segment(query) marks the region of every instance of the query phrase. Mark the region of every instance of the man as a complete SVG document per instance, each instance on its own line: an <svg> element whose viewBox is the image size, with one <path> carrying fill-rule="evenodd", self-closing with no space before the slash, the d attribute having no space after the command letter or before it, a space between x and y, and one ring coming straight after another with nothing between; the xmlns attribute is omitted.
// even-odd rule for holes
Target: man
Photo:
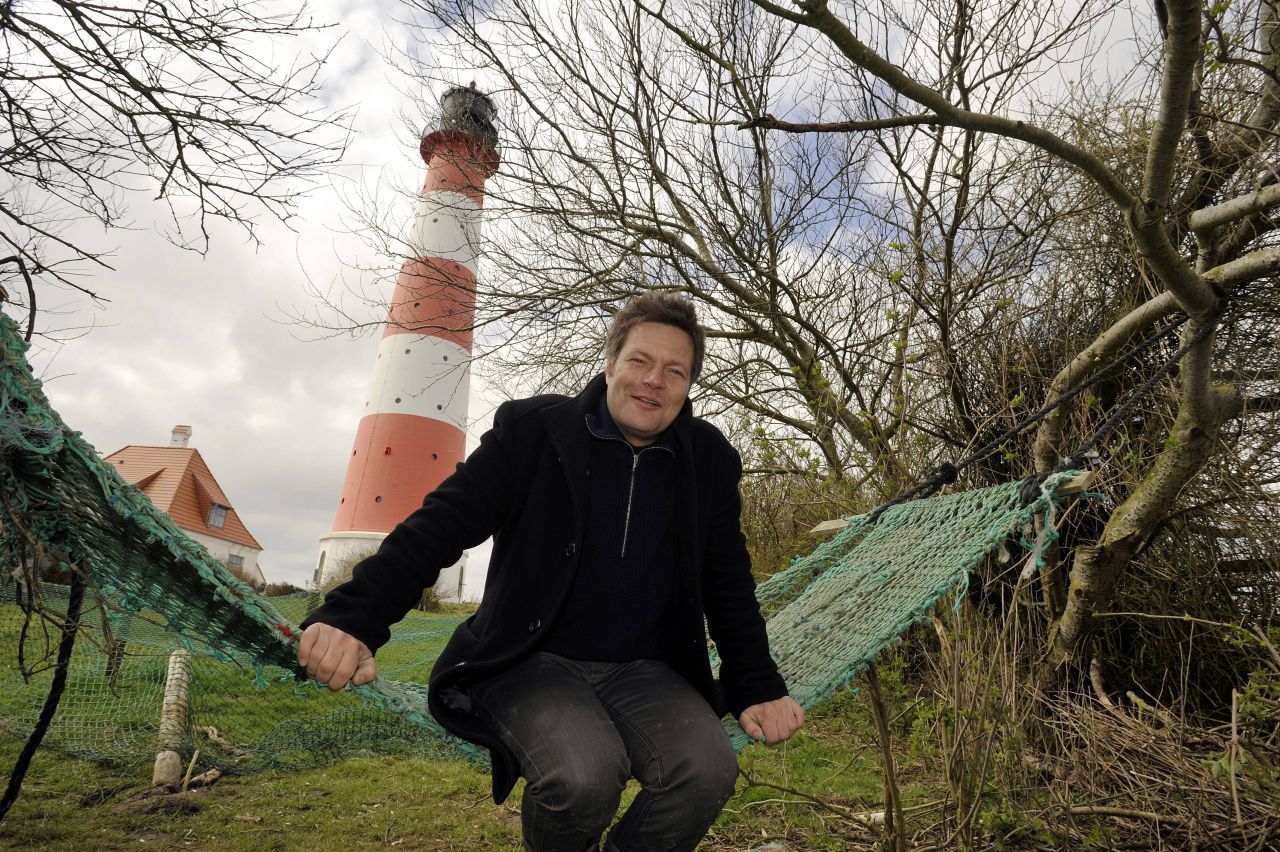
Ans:
<svg viewBox="0 0 1280 852"><path fill-rule="evenodd" d="M703 364L704 336L690 301L670 294L645 293L616 312L606 343L606 370L575 397L548 395L503 404L476 451L337 588L309 620L298 650L299 663L333 690L375 677L374 652L443 568L492 534L494 543L483 602L456 631L433 668L429 697L431 712L448 731L491 749L494 801L504 801L519 774L527 779L521 812L526 847L532 850L592 850L612 820L629 776L643 788L608 838L608 850L693 849L733 792L737 760L718 716L730 709L749 735L772 745L788 739L803 723L803 711L788 694L770 655L739 520L740 457L713 426L692 416L687 395ZM721 657L721 691L710 673L703 616Z"/></svg>

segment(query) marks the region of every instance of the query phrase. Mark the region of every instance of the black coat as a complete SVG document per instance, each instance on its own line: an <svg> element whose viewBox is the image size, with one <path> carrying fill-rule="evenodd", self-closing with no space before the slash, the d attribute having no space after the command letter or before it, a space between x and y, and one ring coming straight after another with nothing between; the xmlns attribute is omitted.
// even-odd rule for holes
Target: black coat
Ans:
<svg viewBox="0 0 1280 852"><path fill-rule="evenodd" d="M378 552L356 566L352 580L332 590L321 607L303 625L320 621L350 633L375 651L389 639L389 626L402 618L444 569L492 534L494 542L483 599L476 613L459 626L438 659L430 680L429 707L446 730L491 749L495 801L506 799L519 773L515 758L470 710L465 685L503 671L533 652L564 603L579 565L587 515L589 436L585 418L596 409L605 388L604 376L597 376L577 397L546 395L502 404L475 452L384 540ZM740 456L714 426L692 416L688 401L672 425L677 445L676 588L666 627L675 637L668 663L702 694L717 713L738 713L752 705L786 696L786 688L770 655L740 521ZM721 690L711 675L703 616L721 657Z"/></svg>

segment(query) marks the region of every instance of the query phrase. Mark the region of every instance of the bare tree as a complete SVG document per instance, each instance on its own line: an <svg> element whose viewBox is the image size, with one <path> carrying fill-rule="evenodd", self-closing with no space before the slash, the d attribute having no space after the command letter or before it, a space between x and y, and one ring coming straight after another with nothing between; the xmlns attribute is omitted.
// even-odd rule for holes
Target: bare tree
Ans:
<svg viewBox="0 0 1280 852"><path fill-rule="evenodd" d="M815 74L840 58L827 42L746 3L697 3L675 20L663 9L625 0L589 0L552 9L520 0L486 5L481 16L469 2L411 3L435 18L454 38L457 66L440 68L441 51L415 70L431 89L476 73L502 103L504 166L489 186L485 276L478 286L478 342L497 379L572 385L594 364L607 313L640 286L679 290L699 301L712 338L700 405L739 429L756 471L828 476L852 496L862 483L882 498L904 486L938 438L961 450L994 416L967 399L973 339L998 321L1013 329L1028 305L1008 296L1028 274L1043 234L1019 233L1016 223L1038 200L1010 198L1001 186L1036 165L1009 161L1009 147L916 121L875 124L884 135L777 134L757 119L781 108L870 114L886 92L862 87L854 76ZM1004 104L1018 88L1011 82L1036 56L1075 37L1089 18L1082 14L1012 58L1010 71L972 89L972 98ZM969 61L940 36L920 42L946 76ZM944 423L956 409L973 427L966 438ZM384 229L389 256L412 253Z"/></svg>
<svg viewBox="0 0 1280 852"><path fill-rule="evenodd" d="M1179 310L1190 318L1182 334L1187 351L1179 368L1177 405L1163 445L1146 466L1141 479L1112 512L1096 544L1078 549L1064 604L1055 622L1053 644L1059 661L1084 656L1097 614L1107 609L1136 555L1150 543L1181 494L1226 442L1225 426L1248 412L1265 415L1274 410L1274 367L1269 364L1257 381L1222 382L1215 373L1215 356L1223 332L1255 326L1258 317L1244 313L1250 293L1274 291L1280 251L1269 237L1274 231L1268 211L1280 202L1280 192L1273 191L1276 128L1280 115L1280 26L1271 0L1247 7L1168 3L1163 42L1155 59L1149 96L1127 106L1138 115L1125 129L1125 140L1146 154L1140 173L1122 173L1096 138L1073 139L1045 121L988 110L968 99L964 85L940 85L915 73L893 38L881 38L878 48L864 35L866 15L852 16L821 0L804 0L788 5L752 0L757 9L824 37L838 52L844 65L865 75L866 85L892 91L877 116L859 126L827 127L799 126L764 115L748 116L750 126L786 131L869 130L896 122L925 124L1022 142L1083 174L1122 218L1124 234L1136 250L1135 264L1157 286L1150 298L1110 322L1050 383L1049 399L1062 393L1163 317ZM1003 34L1005 44L1027 44L1026 36L1003 19L1002 7L963 3L970 25L950 29L956 47ZM1036 466L1051 467L1063 451L1062 417L1047 419L1036 439ZM891 22L892 14L885 7L870 16L872 22ZM1274 312L1267 310L1263 324L1273 328Z"/></svg>
<svg viewBox="0 0 1280 852"><path fill-rule="evenodd" d="M75 278L86 270L109 268L109 250L68 231L79 220L95 221L107 229L130 226L128 199L145 194L166 202L170 220L167 236L177 244L202 251L208 244L207 218L231 220L253 237L258 215L287 218L300 191L344 150L346 113L320 104L318 77L328 48L313 54L307 44L327 35L304 7L223 0L115 4L93 0L34 0L0 5L0 238L36 279L54 282L103 301L103 296ZM19 304L34 297L26 288L13 287L12 296Z"/></svg>
<svg viewBox="0 0 1280 852"><path fill-rule="evenodd" d="M1095 627L1137 574L1136 595L1160 585L1158 561L1174 550L1199 554L1180 576L1217 584L1210 608L1224 618L1246 617L1239 588L1277 590L1266 526L1275 516L1277 453L1276 275L1280 259L1270 212L1276 205L1277 27L1272 3L1169 8L1167 34L1105 2L1072 5L932 2L857 7L811 0L785 5L760 0L675 4L646 0L582 0L557 6L510 0L477 6L460 0L417 0L408 6L431 17L452 44L415 69L430 89L477 77L502 106L503 168L489 184L485 275L478 285L477 344L492 377L567 388L595 366L607 314L639 286L678 290L699 301L713 338L699 403L735 431L755 473L830 480L837 501L851 509L896 492L934 464L985 443L1181 315L1187 352L1170 376L1146 391L1105 447L1112 503L1042 575L1039 592L1054 664L1091 657ZM1181 345L1170 337L966 474L970 485L1002 481L1055 467ZM1121 74L1093 77L1104 32L1121 23L1135 28ZM392 233L382 230L389 256L412 254ZM1245 573L1223 581L1217 564Z"/></svg>

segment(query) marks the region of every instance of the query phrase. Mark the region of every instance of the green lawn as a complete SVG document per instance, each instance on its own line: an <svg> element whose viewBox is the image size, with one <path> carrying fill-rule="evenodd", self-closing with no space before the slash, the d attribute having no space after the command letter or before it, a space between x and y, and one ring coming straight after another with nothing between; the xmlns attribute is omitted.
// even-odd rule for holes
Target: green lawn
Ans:
<svg viewBox="0 0 1280 852"><path fill-rule="evenodd" d="M398 846L408 849L511 849L519 847L519 789L503 807L490 802L487 772L468 762L438 758L439 748L400 716L365 706L357 697L294 682L287 672L194 657L189 753L200 748L195 774L215 766L228 773L211 788L175 795L148 794L170 639L142 617L115 631L128 640L125 655L114 660L92 641L80 640L56 722L28 775L21 798L0 826L0 848L93 849L180 848L246 850ZM872 836L835 812L881 810L881 774L869 709L861 695L846 692L816 710L799 736L780 748L749 747L742 755L739 790L706 840L706 849L749 849L773 838L792 848L839 850L873 846ZM10 769L48 690L49 671L21 678L14 653L20 624L13 605L0 606L0 773ZM437 653L464 614L412 615L397 626L394 641L379 652L379 673L408 683L424 683ZM903 790L907 805L931 798L925 786L907 783ZM303 600L282 600L285 618L300 620ZM28 642L25 663L30 667L39 644ZM823 797L826 807L804 798L804 793ZM898 732L903 741L910 722L903 721Z"/></svg>
<svg viewBox="0 0 1280 852"><path fill-rule="evenodd" d="M519 789L504 806L495 806L490 799L488 774L464 762L409 756L356 756L319 768L294 771L270 770L223 778L210 789L191 791L184 795L148 796L149 763L127 770L71 758L57 751L41 749L17 803L0 826L0 848L95 849L177 848L243 850L276 849L337 849L390 846L411 849L514 849L519 847ZM881 785L877 747L870 741L870 714L859 695L843 695L811 714L808 726L794 741L779 748L749 747L739 763L754 779L822 796L832 803L858 811L880 809ZM739 790L708 837L704 849L747 849L777 839L796 849L837 850L874 847L871 835L798 795L740 780ZM928 789L908 782L903 790L908 805L928 798ZM16 743L6 741L0 757L10 767L16 754Z"/></svg>
<svg viewBox="0 0 1280 852"><path fill-rule="evenodd" d="M201 749L206 761L223 769L312 766L349 753L429 753L436 747L401 717L367 706L354 694L334 694L309 683L297 683L289 671L271 666L257 671L247 659L228 662L201 655L192 656L190 700L191 739L187 750ZM58 714L46 742L70 754L122 764L149 763L153 757L169 655L176 641L144 614L118 621L111 633L123 651L115 657L105 652L103 633L91 623L78 640ZM26 623L16 605L0 604L0 736L26 737L49 690L55 635L39 622ZM436 655L463 616L411 614L395 628L393 641L379 652L380 673L393 679L424 683ZM285 599L284 615L294 621L302 619L304 601ZM29 672L24 678L18 659L19 635L26 630L22 662Z"/></svg>

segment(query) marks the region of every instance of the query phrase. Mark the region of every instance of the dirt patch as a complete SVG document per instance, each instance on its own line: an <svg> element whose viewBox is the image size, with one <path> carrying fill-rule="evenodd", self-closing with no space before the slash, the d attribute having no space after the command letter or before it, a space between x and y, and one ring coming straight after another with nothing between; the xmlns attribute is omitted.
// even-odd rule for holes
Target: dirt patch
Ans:
<svg viewBox="0 0 1280 852"><path fill-rule="evenodd" d="M126 783L101 787L88 792L79 797L78 803L81 808L90 808L104 804L114 798L119 794L134 787L133 783Z"/></svg>
<svg viewBox="0 0 1280 852"><path fill-rule="evenodd" d="M143 815L153 815L160 814L171 815L192 814L200 811L202 804L198 799L203 798L204 790L190 790L186 792L172 792L162 787L142 792L112 807L112 812L118 814Z"/></svg>

